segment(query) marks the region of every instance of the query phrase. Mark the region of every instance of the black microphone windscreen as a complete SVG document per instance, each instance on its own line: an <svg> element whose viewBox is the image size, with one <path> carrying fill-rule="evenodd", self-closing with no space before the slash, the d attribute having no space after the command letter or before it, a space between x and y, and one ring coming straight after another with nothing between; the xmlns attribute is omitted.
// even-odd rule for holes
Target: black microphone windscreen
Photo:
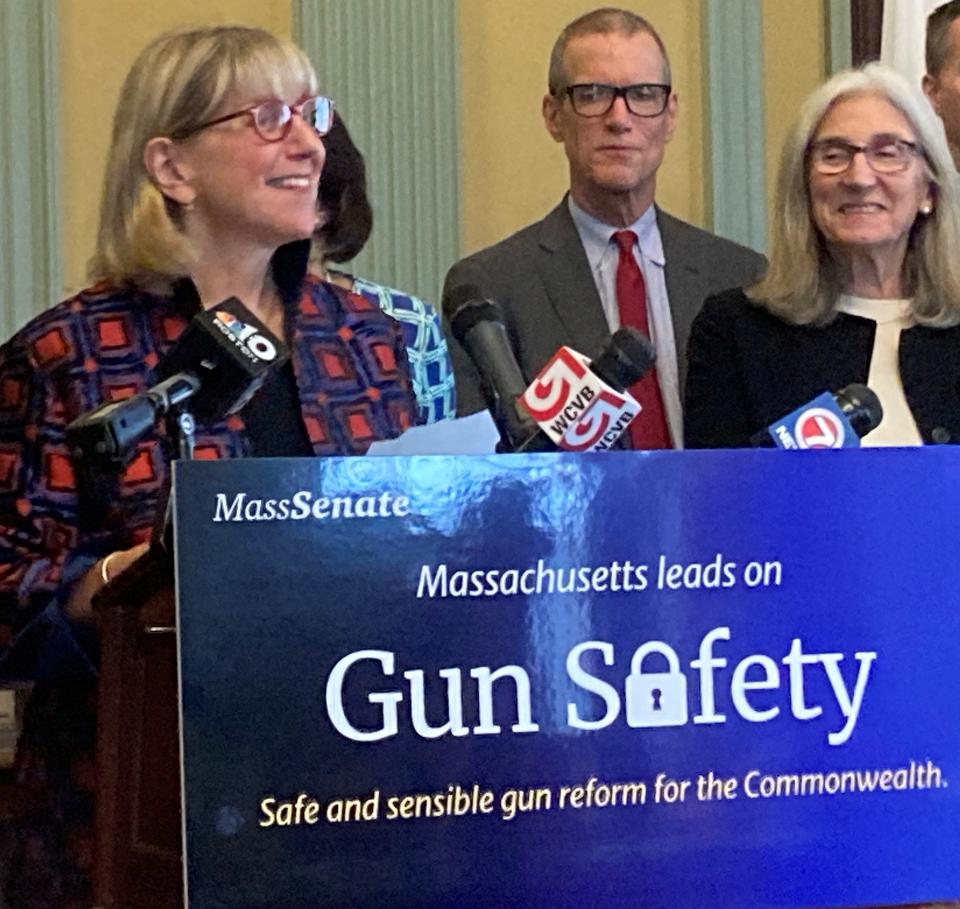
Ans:
<svg viewBox="0 0 960 909"><path fill-rule="evenodd" d="M883 409L879 399L873 390L864 384L853 383L846 386L835 394L836 401L856 432L861 438L878 427L883 418Z"/></svg>
<svg viewBox="0 0 960 909"><path fill-rule="evenodd" d="M445 297L444 310L452 334L463 347L472 361L480 378L480 388L486 403L501 433L501 450L514 451L526 443L539 431L537 425L518 404L526 389L526 383L511 346L500 307L494 302L484 297L482 291L474 285L461 285L456 287Z"/></svg>
<svg viewBox="0 0 960 909"><path fill-rule="evenodd" d="M619 391L625 390L641 379L654 365L656 360L656 352L648 337L636 328L628 325L617 330L606 343L602 351L591 363L591 370L605 382Z"/></svg>
<svg viewBox="0 0 960 909"><path fill-rule="evenodd" d="M464 344L467 336L478 324L485 322L503 324L503 315L499 306L493 301L475 298L471 298L464 302L448 317L452 333L459 343Z"/></svg>
<svg viewBox="0 0 960 909"><path fill-rule="evenodd" d="M475 325L483 321L504 322L503 315L499 306L493 301L487 298L478 286L471 284L455 286L444 298L444 314L450 325L451 331L456 340L462 344L466 336Z"/></svg>
<svg viewBox="0 0 960 909"><path fill-rule="evenodd" d="M181 372L192 373L200 380L200 388L191 401L190 410L201 423L215 422L243 407L268 370L284 362L288 355L285 345L236 298L230 298L213 307L202 311L194 317L181 336L156 367L156 375L161 381Z"/></svg>
<svg viewBox="0 0 960 909"><path fill-rule="evenodd" d="M458 309L466 303L477 300L487 299L484 293L477 285L471 284L455 285L449 292L444 294L443 304L444 314L448 319L452 318Z"/></svg>

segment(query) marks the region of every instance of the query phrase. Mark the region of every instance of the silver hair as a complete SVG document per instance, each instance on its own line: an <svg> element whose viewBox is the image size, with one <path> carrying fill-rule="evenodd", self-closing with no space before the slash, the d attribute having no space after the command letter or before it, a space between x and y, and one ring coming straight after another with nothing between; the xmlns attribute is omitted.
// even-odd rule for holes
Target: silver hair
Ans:
<svg viewBox="0 0 960 909"><path fill-rule="evenodd" d="M816 90L805 101L784 146L779 167L770 266L764 278L746 291L751 299L787 321L799 324L825 324L832 320L841 290L837 270L823 238L813 221L810 207L808 148L827 111L840 100L859 95L874 95L886 99L904 115L916 133L933 199L933 210L929 215L919 214L911 230L903 270L905 291L912 297L912 316L918 324L945 326L960 323L960 214L956 172L941 125L923 95L892 68L872 62L861 69L840 71Z"/></svg>

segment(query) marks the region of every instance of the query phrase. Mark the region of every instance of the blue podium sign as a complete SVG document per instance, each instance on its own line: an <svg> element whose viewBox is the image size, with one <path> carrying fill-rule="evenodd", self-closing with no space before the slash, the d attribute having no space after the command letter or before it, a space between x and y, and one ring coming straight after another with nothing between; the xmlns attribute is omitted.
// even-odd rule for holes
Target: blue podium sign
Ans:
<svg viewBox="0 0 960 909"><path fill-rule="evenodd" d="M955 556L960 498L960 451L934 449L838 451L816 455L771 451L247 461L178 464L174 475L188 899L192 909L297 909L309 907L753 907L872 906L960 898L960 561Z"/></svg>

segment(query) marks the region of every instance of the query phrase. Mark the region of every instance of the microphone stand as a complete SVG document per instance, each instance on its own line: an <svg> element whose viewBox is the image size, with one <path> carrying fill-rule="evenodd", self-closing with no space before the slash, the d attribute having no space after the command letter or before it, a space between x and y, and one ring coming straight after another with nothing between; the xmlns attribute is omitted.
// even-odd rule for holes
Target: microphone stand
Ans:
<svg viewBox="0 0 960 909"><path fill-rule="evenodd" d="M169 411L165 416L167 438L166 443L168 449L167 453L170 460L192 460L194 456L195 444L196 420L185 406L180 406Z"/></svg>
<svg viewBox="0 0 960 909"><path fill-rule="evenodd" d="M164 414L166 432L163 441L166 458L170 465L170 474L162 492L151 540L151 548L157 548L170 559L173 554L173 533L172 520L173 500L172 489L173 465L178 460L194 460L196 433L196 421L187 406L188 396L169 408Z"/></svg>

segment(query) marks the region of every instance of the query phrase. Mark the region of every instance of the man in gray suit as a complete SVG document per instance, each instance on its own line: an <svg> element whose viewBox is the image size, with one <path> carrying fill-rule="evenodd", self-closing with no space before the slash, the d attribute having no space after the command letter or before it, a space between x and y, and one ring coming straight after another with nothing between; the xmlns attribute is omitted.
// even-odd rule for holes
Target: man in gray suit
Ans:
<svg viewBox="0 0 960 909"><path fill-rule="evenodd" d="M952 0L935 8L927 20L925 49L926 73L923 78L922 86L934 109L943 122L946 135L955 164L960 170L960 0Z"/></svg>
<svg viewBox="0 0 960 909"><path fill-rule="evenodd" d="M656 175L677 119L677 99L671 88L669 63L663 42L648 21L626 10L599 9L578 18L561 32L551 55L547 94L541 103L546 128L555 141L564 145L569 164L569 194L542 220L452 266L444 286L445 303L455 288L473 285L502 307L515 355L530 381L562 344L594 357L621 322L617 293L621 255L613 234L628 228L634 232L632 253L642 272L648 329L657 351L657 379L669 436L665 445L679 447L682 439L681 406L686 344L691 323L706 295L752 282L764 268L763 256L676 219L654 205ZM453 344L459 413L469 413L484 407L477 376L462 350Z"/></svg>

